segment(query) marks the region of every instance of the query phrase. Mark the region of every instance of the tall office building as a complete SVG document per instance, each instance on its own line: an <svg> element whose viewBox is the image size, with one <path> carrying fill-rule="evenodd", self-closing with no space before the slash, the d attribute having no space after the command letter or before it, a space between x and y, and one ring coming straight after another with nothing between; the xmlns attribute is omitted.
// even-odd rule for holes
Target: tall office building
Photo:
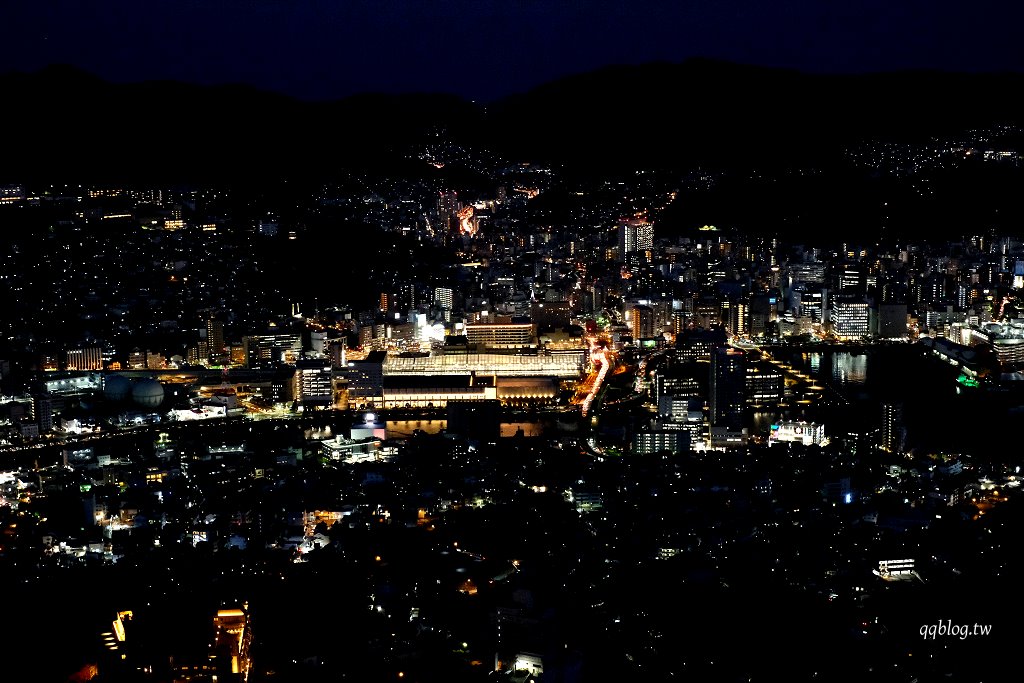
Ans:
<svg viewBox="0 0 1024 683"><path fill-rule="evenodd" d="M296 400L305 410L331 407L333 400L331 362L327 360L315 359L303 359L296 362L294 393Z"/></svg>
<svg viewBox="0 0 1024 683"><path fill-rule="evenodd" d="M812 323L824 323L824 312L827 308L829 301L828 290L815 285L806 286L802 284L792 290L792 298L793 306L799 316L809 318Z"/></svg>
<svg viewBox="0 0 1024 683"><path fill-rule="evenodd" d="M865 301L856 299L836 299L832 305L831 315L832 329L835 335L841 339L857 339L867 336L869 331L869 306Z"/></svg>
<svg viewBox="0 0 1024 683"><path fill-rule="evenodd" d="M711 425L740 429L743 425L743 411L745 403L746 370L744 352L731 347L722 347L715 350L711 355L710 393Z"/></svg>

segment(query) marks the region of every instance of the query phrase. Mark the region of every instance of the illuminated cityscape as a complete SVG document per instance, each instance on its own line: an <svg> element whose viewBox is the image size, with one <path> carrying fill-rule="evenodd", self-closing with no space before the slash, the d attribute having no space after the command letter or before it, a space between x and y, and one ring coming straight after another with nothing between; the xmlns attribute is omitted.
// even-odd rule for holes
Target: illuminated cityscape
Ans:
<svg viewBox="0 0 1024 683"><path fill-rule="evenodd" d="M49 134L33 137L69 165L38 166L14 154L0 164L0 288L0 580L10 600L4 644L11 680L192 682L421 681L560 683L619 681L1016 681L1011 647L1023 633L1012 606L1018 582L1024 409L1024 212L1020 209L1022 122L978 111L906 125L851 112L817 124L785 97L775 99L792 114L738 119L709 95L698 128L617 94L623 72L610 68L486 104L431 96L357 96L339 103L304 102L259 91L169 83L66 85L69 100L95 109L95 139L126 111L200 112L189 97L223 111L276 117L260 141L243 137L216 111L198 143L153 119L151 148L123 166ZM785 93L868 87L896 99L894 82L696 62L623 67L639 84L677 79L686 93L717 83L733 94L768 79ZM9 77L10 92L41 92L85 76L47 71Z"/></svg>

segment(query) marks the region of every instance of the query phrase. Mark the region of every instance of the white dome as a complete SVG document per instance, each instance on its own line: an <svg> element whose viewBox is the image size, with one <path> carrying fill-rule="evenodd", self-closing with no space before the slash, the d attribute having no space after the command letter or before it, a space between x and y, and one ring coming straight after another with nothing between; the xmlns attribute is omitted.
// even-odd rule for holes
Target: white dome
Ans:
<svg viewBox="0 0 1024 683"><path fill-rule="evenodd" d="M104 394L107 399L111 401L122 401L126 399L131 389L131 384L129 379L122 375L106 375L104 382Z"/></svg>
<svg viewBox="0 0 1024 683"><path fill-rule="evenodd" d="M146 378L134 384L132 391L132 397L135 402L144 407L151 408L159 407L164 398L164 389L162 384L156 380L151 378Z"/></svg>

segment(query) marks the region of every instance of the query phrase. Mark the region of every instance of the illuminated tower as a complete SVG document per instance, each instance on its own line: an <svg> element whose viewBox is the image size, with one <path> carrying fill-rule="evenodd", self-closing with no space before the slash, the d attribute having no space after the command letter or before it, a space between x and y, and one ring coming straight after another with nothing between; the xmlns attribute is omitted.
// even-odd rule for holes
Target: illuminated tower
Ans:
<svg viewBox="0 0 1024 683"><path fill-rule="evenodd" d="M881 449L889 453L898 455L904 453L905 430L903 424L903 406L899 403L883 403L882 408L882 421L880 445Z"/></svg>

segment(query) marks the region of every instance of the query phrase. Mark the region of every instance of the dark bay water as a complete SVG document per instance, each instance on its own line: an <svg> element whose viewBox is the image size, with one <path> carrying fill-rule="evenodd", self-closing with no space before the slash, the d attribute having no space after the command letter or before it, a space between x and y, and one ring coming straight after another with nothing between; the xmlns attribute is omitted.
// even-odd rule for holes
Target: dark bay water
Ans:
<svg viewBox="0 0 1024 683"><path fill-rule="evenodd" d="M1013 410L1024 400L1023 394L962 389L955 380L960 371L926 354L916 345L864 347L855 351L834 347L807 349L772 349L773 355L813 377L828 389L831 400L806 408L802 417L824 422L828 433L865 430L881 426L881 404L889 402L902 404L908 447L932 451L987 453L1007 448L1016 442L1024 425L1024 415Z"/></svg>

